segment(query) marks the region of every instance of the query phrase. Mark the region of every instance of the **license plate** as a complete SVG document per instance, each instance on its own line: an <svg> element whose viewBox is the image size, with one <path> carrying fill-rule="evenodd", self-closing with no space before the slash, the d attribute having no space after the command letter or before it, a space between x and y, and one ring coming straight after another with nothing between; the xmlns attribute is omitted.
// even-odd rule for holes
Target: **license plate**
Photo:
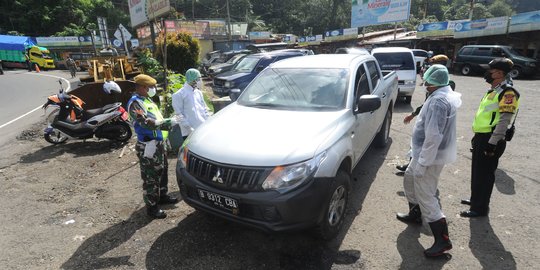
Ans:
<svg viewBox="0 0 540 270"><path fill-rule="evenodd" d="M199 197L202 201L217 208L225 210L235 215L237 215L239 211L238 208L238 201L235 199L225 196L211 192L202 189L198 189Z"/></svg>

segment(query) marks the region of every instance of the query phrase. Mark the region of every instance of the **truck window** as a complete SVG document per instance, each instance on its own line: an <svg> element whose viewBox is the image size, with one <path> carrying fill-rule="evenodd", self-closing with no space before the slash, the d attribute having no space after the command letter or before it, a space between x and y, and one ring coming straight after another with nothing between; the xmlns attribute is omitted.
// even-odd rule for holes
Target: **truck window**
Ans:
<svg viewBox="0 0 540 270"><path fill-rule="evenodd" d="M367 67L369 72L369 76L371 81L372 89L372 91L376 88L380 80L380 75L377 67L374 61L370 61L368 62L367 63Z"/></svg>
<svg viewBox="0 0 540 270"><path fill-rule="evenodd" d="M355 99L363 95L367 95L370 94L370 89L368 79L368 75L363 64L359 66L359 67L356 74L355 85Z"/></svg>
<svg viewBox="0 0 540 270"><path fill-rule="evenodd" d="M31 55L38 58L43 58L42 54L34 53L36 52L31 52Z"/></svg>
<svg viewBox="0 0 540 270"><path fill-rule="evenodd" d="M373 55L377 60L382 70L415 70L415 64L414 59L412 54L408 52L392 52L390 53L376 53Z"/></svg>

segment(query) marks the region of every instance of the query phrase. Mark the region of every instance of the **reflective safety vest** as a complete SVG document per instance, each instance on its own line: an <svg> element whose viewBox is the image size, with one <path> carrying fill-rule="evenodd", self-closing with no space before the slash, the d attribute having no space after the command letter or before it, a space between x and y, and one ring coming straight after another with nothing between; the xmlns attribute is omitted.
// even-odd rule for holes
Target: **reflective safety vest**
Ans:
<svg viewBox="0 0 540 270"><path fill-rule="evenodd" d="M493 90L486 93L481 102L477 111L473 124L473 131L476 133L491 133L499 122L501 114L500 107L501 98L500 97L501 94L507 91L506 87L504 86L501 88L497 88ZM515 98L516 106L516 111L519 105L519 95L517 91L509 87L508 90L513 90L516 94Z"/></svg>
<svg viewBox="0 0 540 270"><path fill-rule="evenodd" d="M151 140L164 141L168 136L168 132L157 129L152 130L141 126L139 122L134 119L133 123L134 129L139 141L146 142ZM142 104L146 112L146 117L154 120L163 121L164 119L160 111L158 106L149 98L142 97L138 95L133 95L130 99L127 106L128 110L133 102L137 101Z"/></svg>

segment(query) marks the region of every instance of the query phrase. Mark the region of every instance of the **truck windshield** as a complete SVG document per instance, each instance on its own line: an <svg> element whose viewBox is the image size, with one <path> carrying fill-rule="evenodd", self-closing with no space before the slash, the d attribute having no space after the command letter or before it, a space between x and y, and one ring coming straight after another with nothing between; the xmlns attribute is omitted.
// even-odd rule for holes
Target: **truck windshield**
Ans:
<svg viewBox="0 0 540 270"><path fill-rule="evenodd" d="M390 53L376 53L372 55L377 59L382 70L408 70L415 69L414 61L410 53L404 52L394 52Z"/></svg>
<svg viewBox="0 0 540 270"><path fill-rule="evenodd" d="M336 111L344 108L346 100L348 72L346 69L307 69L267 68L248 86L238 100L238 104L246 106L299 111Z"/></svg>
<svg viewBox="0 0 540 270"><path fill-rule="evenodd" d="M235 71L246 72L251 72L257 64L260 59L261 58L251 57L246 57L239 61L234 68Z"/></svg>

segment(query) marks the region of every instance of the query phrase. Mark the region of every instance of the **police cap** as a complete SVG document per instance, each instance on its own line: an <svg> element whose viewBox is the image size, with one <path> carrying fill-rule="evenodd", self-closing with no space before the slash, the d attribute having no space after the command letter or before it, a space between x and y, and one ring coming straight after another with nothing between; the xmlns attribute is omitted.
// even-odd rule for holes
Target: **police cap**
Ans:
<svg viewBox="0 0 540 270"><path fill-rule="evenodd" d="M497 58L495 59L494 59L488 64L490 69L496 69L501 70L505 73L506 73L510 72L514 64L513 63L510 59L506 58Z"/></svg>
<svg viewBox="0 0 540 270"><path fill-rule="evenodd" d="M157 84L157 82L155 79L148 75L144 74L141 74L134 77L134 82L139 85L146 86L153 86Z"/></svg>

